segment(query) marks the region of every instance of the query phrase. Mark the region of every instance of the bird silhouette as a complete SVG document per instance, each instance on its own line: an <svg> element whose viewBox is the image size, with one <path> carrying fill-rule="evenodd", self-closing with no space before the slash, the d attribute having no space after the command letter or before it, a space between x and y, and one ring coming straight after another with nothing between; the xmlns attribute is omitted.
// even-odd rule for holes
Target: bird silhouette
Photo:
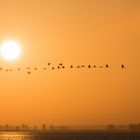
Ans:
<svg viewBox="0 0 140 140"><path fill-rule="evenodd" d="M123 64L122 63L121 68L125 68L125 65Z"/></svg>
<svg viewBox="0 0 140 140"><path fill-rule="evenodd" d="M77 66L77 68L80 68L80 66Z"/></svg>
<svg viewBox="0 0 140 140"><path fill-rule="evenodd" d="M71 65L70 68L73 68L73 65Z"/></svg>
<svg viewBox="0 0 140 140"><path fill-rule="evenodd" d="M62 64L64 63L59 63L60 66L64 65Z"/></svg>
<svg viewBox="0 0 140 140"><path fill-rule="evenodd" d="M31 73L30 71L27 72L29 76Z"/></svg>
<svg viewBox="0 0 140 140"><path fill-rule="evenodd" d="M106 64L106 68L109 68L109 66L110 65Z"/></svg>
<svg viewBox="0 0 140 140"><path fill-rule="evenodd" d="M48 63L48 66L52 65L50 64L52 63Z"/></svg>
<svg viewBox="0 0 140 140"><path fill-rule="evenodd" d="M47 70L47 68L45 67L42 69Z"/></svg>
<svg viewBox="0 0 140 140"><path fill-rule="evenodd" d="M36 71L37 69L35 66L34 70Z"/></svg>
<svg viewBox="0 0 140 140"><path fill-rule="evenodd" d="M56 68L52 67L52 71L53 70Z"/></svg>
<svg viewBox="0 0 140 140"><path fill-rule="evenodd" d="M2 71L2 67L0 67L0 71Z"/></svg>
<svg viewBox="0 0 140 140"><path fill-rule="evenodd" d="M88 65L88 68L91 68L91 65Z"/></svg>

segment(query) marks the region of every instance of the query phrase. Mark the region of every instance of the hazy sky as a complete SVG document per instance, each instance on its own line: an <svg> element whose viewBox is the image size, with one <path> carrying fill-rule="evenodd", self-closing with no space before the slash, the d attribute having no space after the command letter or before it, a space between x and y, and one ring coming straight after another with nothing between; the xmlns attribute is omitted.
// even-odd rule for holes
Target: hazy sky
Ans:
<svg viewBox="0 0 140 140"><path fill-rule="evenodd" d="M49 124L85 125L107 124L110 123L120 124L135 123L140 122L140 61L140 0L52 0L0 0L0 42L10 39L20 42L22 46L22 56L17 60L12 62L8 62L0 58L1 67L10 68L15 68L20 67L25 68L28 66L36 66L42 68L48 62L55 64L62 62L67 65L72 64L97 64L97 65L109 63L113 67L110 69L84 70L69 70L69 69L57 71L40 71L27 75L25 71L8 73L4 72L0 72L0 124L8 123L13 124L23 123L38 124L44 123ZM122 63L126 64L128 68L123 70L118 67Z"/></svg>

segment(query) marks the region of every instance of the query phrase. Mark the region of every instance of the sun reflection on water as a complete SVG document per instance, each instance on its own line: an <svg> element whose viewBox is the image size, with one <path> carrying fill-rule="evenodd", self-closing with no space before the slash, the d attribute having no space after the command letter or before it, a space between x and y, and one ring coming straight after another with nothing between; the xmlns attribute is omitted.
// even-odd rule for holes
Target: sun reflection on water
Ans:
<svg viewBox="0 0 140 140"><path fill-rule="evenodd" d="M34 136L29 133L27 133L19 132L21 133L17 132L19 133L15 132L1 132L0 135L0 140L37 140L37 138L33 137Z"/></svg>

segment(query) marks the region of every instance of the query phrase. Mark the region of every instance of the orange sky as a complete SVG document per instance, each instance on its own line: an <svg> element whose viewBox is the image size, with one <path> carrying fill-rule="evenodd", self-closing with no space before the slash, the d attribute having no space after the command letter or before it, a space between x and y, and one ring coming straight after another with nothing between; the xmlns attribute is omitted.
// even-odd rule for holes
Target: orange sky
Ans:
<svg viewBox="0 0 140 140"><path fill-rule="evenodd" d="M140 2L137 0L105 0L76 0L0 0L0 42L10 39L20 42L22 46L22 56L16 61L10 62L0 59L1 66L8 67L19 67L36 66L41 68L48 62L55 64L62 62L66 64L104 64L109 63L112 67L111 69L81 70L71 70L67 69L62 71L40 71L33 73L29 76L24 71L8 73L4 72L0 72L0 124L6 123L15 124L23 123L36 124L44 123L49 124L86 125L106 124L111 123L120 124L135 123L140 122L140 84L140 54ZM119 65L123 63L127 64L128 68L124 70L120 69Z"/></svg>

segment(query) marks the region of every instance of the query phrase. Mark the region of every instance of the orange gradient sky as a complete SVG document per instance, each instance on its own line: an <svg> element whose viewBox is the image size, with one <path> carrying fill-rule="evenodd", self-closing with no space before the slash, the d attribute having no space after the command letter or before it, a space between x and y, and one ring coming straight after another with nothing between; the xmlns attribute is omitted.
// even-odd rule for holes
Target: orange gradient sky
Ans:
<svg viewBox="0 0 140 140"><path fill-rule="evenodd" d="M79 70L71 70L67 69L58 71L37 71L28 76L25 71L8 73L4 72L0 72L0 124L17 124L21 123L38 124L44 123L49 124L86 125L108 124L109 123L119 124L136 123L140 122L140 63L140 2L137 0L54 0L0 0L0 43L6 40L12 39L20 43L22 47L22 54L20 58L14 61L9 62L0 58L0 63L1 67L13 68L20 67L25 68L29 66L34 66L42 68L48 61L54 64L61 62L67 65L74 64L109 64L113 67L109 69L103 69L89 70L85 69ZM129 68L123 70L118 67L123 63Z"/></svg>

